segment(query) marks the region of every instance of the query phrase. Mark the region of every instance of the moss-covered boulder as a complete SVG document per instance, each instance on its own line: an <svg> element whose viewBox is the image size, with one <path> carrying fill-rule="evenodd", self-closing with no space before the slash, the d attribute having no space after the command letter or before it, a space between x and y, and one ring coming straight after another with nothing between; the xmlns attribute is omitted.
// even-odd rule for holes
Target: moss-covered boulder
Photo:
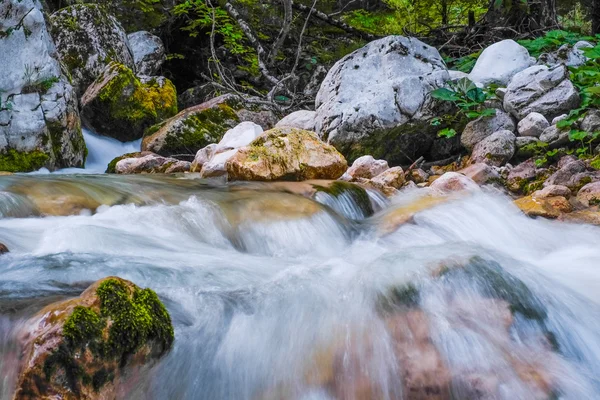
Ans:
<svg viewBox="0 0 600 400"><path fill-rule="evenodd" d="M84 123L103 135L110 136L122 141L129 141L141 138L146 128L172 116L177 113L177 98L175 86L167 79L162 77L137 77L130 68L122 64L116 63L110 63L95 82L86 90L81 100L82 111L81 115Z"/></svg>
<svg viewBox="0 0 600 400"><path fill-rule="evenodd" d="M248 121L253 122L265 129L271 128L277 121L275 115L270 111L250 105L246 105L239 96L231 95L224 95L198 105L185 109L172 118L149 128L145 133L142 147L142 151L150 151L165 156L169 156L177 154L187 154L192 157L201 149L212 143L218 143L227 131L234 128L241 122Z"/></svg>
<svg viewBox="0 0 600 400"><path fill-rule="evenodd" d="M82 167L85 161L86 149L81 130L81 126L75 93L66 76L62 73L52 41L48 33L43 13L39 2L31 0L8 0L0 3L0 171L17 172L28 172L44 167L52 170L63 167Z"/></svg>
<svg viewBox="0 0 600 400"><path fill-rule="evenodd" d="M134 62L125 31L117 19L108 13L102 5L85 3L73 5L62 9L52 14L49 21L51 34L55 42L60 59L70 74L78 95L84 93L86 89L102 72L107 65L112 62L121 63L134 69Z"/></svg>
<svg viewBox="0 0 600 400"><path fill-rule="evenodd" d="M319 140L315 133L308 131L292 128L276 128L265 132L248 146L238 149L237 153L227 161L226 166L228 174L230 180L241 180L264 181L284 180L297 181L316 179L338 179L348 168L346 160L334 147Z"/></svg>
<svg viewBox="0 0 600 400"><path fill-rule="evenodd" d="M191 168L191 163L173 158L165 157L149 152L139 152L137 153L131 153L120 156L114 159L110 162L106 171L107 173L128 174L166 173L167 174L174 173L189 172Z"/></svg>
<svg viewBox="0 0 600 400"><path fill-rule="evenodd" d="M169 313L152 289L141 289L129 281L114 277L109 277L95 283L83 292L80 297L50 305L41 311L28 326L24 342L23 362L14 400L59 398L68 400L75 399L93 399L116 398L116 389L123 380L126 373L156 360L170 349L174 340L174 332Z"/></svg>

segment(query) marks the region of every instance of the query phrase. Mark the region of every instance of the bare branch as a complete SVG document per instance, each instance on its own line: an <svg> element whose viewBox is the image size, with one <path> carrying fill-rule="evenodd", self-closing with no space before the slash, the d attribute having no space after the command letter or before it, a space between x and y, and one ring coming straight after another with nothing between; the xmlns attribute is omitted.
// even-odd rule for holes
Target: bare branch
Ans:
<svg viewBox="0 0 600 400"><path fill-rule="evenodd" d="M271 66L273 65L278 54L280 50L288 36L291 29L293 19L292 0L281 0L283 4L284 12L284 18L282 22L282 27L280 32L277 38L274 42L272 46L268 61L268 65Z"/></svg>

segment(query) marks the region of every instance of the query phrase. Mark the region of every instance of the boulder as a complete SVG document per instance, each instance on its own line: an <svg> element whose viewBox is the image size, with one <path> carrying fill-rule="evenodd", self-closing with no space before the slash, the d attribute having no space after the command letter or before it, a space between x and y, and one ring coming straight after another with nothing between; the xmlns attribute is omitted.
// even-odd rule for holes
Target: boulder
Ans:
<svg viewBox="0 0 600 400"><path fill-rule="evenodd" d="M358 178L371 179L390 168L386 160L375 160L371 155L365 155L355 160L352 165L344 174L341 179L343 180L350 181L358 179Z"/></svg>
<svg viewBox="0 0 600 400"><path fill-rule="evenodd" d="M83 94L89 85L97 79L110 62L117 62L134 70L135 65L124 29L114 16L107 14L106 10L100 5L86 3L73 5L59 10L50 16L51 33L56 45L61 60L70 73L73 85L78 95Z"/></svg>
<svg viewBox="0 0 600 400"><path fill-rule="evenodd" d="M205 84L190 88L186 90L178 96L178 102L180 109L186 109L206 102L215 97L214 93L216 88L211 84Z"/></svg>
<svg viewBox="0 0 600 400"><path fill-rule="evenodd" d="M174 332L169 314L155 292L150 289L141 289L129 281L114 277L108 277L93 284L78 297L49 305L27 323L22 334L23 347L22 362L14 400L61 398L66 399L93 399L116 398L119 385L125 382L129 374L155 362L170 349L174 340Z"/></svg>
<svg viewBox="0 0 600 400"><path fill-rule="evenodd" d="M278 122L274 127L289 127L312 131L316 131L316 112L307 110L301 110L292 113L288 115Z"/></svg>
<svg viewBox="0 0 600 400"><path fill-rule="evenodd" d="M397 166L388 169L382 172L371 179L371 181L374 185L384 187L391 187L395 189L399 189L403 186L406 181L405 177L404 172L401 167Z"/></svg>
<svg viewBox="0 0 600 400"><path fill-rule="evenodd" d="M443 60L437 50L416 39L399 36L390 36L372 42L341 59L332 67L322 84L316 98L316 127L319 134L352 161L364 154L370 154L377 158L382 158L393 164L402 164L427 153L436 137L439 127L431 126L431 119L443 112L448 105L434 100L428 95L431 91L444 85L450 78Z"/></svg>
<svg viewBox="0 0 600 400"><path fill-rule="evenodd" d="M580 160L569 158L561 164L559 164L559 170L554 173L544 182L543 186L545 187L553 185L559 185L564 186L571 187L570 182L575 175L586 171L586 166L584 162Z"/></svg>
<svg viewBox="0 0 600 400"><path fill-rule="evenodd" d="M512 77L519 72L535 64L535 58L531 57L527 49L517 43L513 40L508 39L493 44L483 50L469 76L470 80L483 86L487 86L491 84L508 85Z"/></svg>
<svg viewBox="0 0 600 400"><path fill-rule="evenodd" d="M276 128L265 132L248 146L238 149L236 154L227 161L226 166L230 180L255 180L262 181L285 180L299 181L313 179L337 179L347 170L347 163L343 156L333 147L320 141L313 132L290 128Z"/></svg>
<svg viewBox="0 0 600 400"><path fill-rule="evenodd" d="M582 187L577 194L577 200L586 206L600 205L600 180L595 182L589 183Z"/></svg>
<svg viewBox="0 0 600 400"><path fill-rule="evenodd" d="M568 118L568 114L562 114L552 119L551 124L551 125L555 125L559 122Z"/></svg>
<svg viewBox="0 0 600 400"><path fill-rule="evenodd" d="M592 44L586 41L580 41L573 45L567 44L562 45L559 49L551 53L545 53L541 55L538 60L538 64L552 66L563 64L569 67L575 67L583 65L587 62L587 57L582 49L594 47Z"/></svg>
<svg viewBox="0 0 600 400"><path fill-rule="evenodd" d="M544 130L550 126L548 120L541 114L536 112L532 112L519 122L517 127L519 135L523 136L540 137Z"/></svg>
<svg viewBox="0 0 600 400"><path fill-rule="evenodd" d="M528 184L536 178L540 174L535 164L533 159L528 159L510 170L506 180L508 189L514 192L520 192L524 190Z"/></svg>
<svg viewBox="0 0 600 400"><path fill-rule="evenodd" d="M476 144L477 144L494 133L502 130L515 131L515 124L511 116L502 110L496 108L496 113L494 116L486 117L480 117L468 123L464 129L461 136L461 143L467 150L472 150Z"/></svg>
<svg viewBox="0 0 600 400"><path fill-rule="evenodd" d="M512 132L508 130L503 130L494 133L480 142L473 148L472 161L476 163L485 163L494 166L502 166L514 156L516 149L515 142L516 138Z"/></svg>
<svg viewBox="0 0 600 400"><path fill-rule="evenodd" d="M561 196L542 198L538 198L531 196L527 196L514 201L514 204L525 214L530 217L542 217L550 219L554 219L557 218L563 214L572 211L572 207L567 199Z"/></svg>
<svg viewBox="0 0 600 400"><path fill-rule="evenodd" d="M507 88L507 92L504 98L504 109L520 120L533 112L537 112L549 119L556 117L578 107L580 103L580 97L577 90L569 79L569 71L563 64L555 67L537 66L530 67L514 76Z"/></svg>
<svg viewBox="0 0 600 400"><path fill-rule="evenodd" d="M460 173L456 172L447 172L441 176L434 181L430 186L431 189L437 190L446 193L462 191L473 191L479 190L478 184L470 178Z"/></svg>
<svg viewBox="0 0 600 400"><path fill-rule="evenodd" d="M150 151L165 156L180 154L195 154L201 149L212 143L218 143L223 137L227 131L235 127L241 122L248 121L253 122L267 130L275 124L276 118L272 112L251 104L245 105L242 98L235 95L225 95L213 99L207 102L188 108L171 118L147 129L142 144L142 151Z"/></svg>
<svg viewBox="0 0 600 400"><path fill-rule="evenodd" d="M581 223L595 225L600 226L600 212L591 210L580 210L565 214L562 214L559 218L559 220L574 223Z"/></svg>
<svg viewBox="0 0 600 400"><path fill-rule="evenodd" d="M8 247L2 243L0 243L0 255L8 253L9 251Z"/></svg>
<svg viewBox="0 0 600 400"><path fill-rule="evenodd" d="M585 115L585 116L581 122L580 126L581 130L592 133L595 132L600 131L600 110L590 109Z"/></svg>
<svg viewBox="0 0 600 400"><path fill-rule="evenodd" d="M64 167L83 167L85 161L86 149L82 133L76 95L67 77L62 74L53 42L47 30L40 3L32 0L7 0L0 3L0 171L17 172L30 172L45 167L51 170Z"/></svg>
<svg viewBox="0 0 600 400"><path fill-rule="evenodd" d="M165 50L162 40L158 37L146 31L139 31L127 35L127 37L135 65L136 74L152 76L156 74L166 59Z"/></svg>
<svg viewBox="0 0 600 400"><path fill-rule="evenodd" d="M226 162L237 153L237 149L249 145L263 133L263 129L252 122L247 121L242 123L227 132L216 146L209 145L197 153L194 162L196 170L202 161L201 176L206 178L223 176L227 174Z"/></svg>
<svg viewBox="0 0 600 400"><path fill-rule="evenodd" d="M540 190L534 192L532 195L535 198L541 198L554 197L559 196L567 198L571 197L571 191L568 187L560 185L549 185Z"/></svg>
<svg viewBox="0 0 600 400"><path fill-rule="evenodd" d="M167 79L162 77L146 77L138 78L131 69L122 64L111 63L88 88L81 99L82 117L85 124L96 132L112 137L124 142L141 138L147 128L177 113L177 98L175 86Z"/></svg>
<svg viewBox="0 0 600 400"><path fill-rule="evenodd" d="M539 136L539 140L550 145L550 147L554 148L566 145L570 142L569 135L570 129L568 128L562 129L555 125L551 125L543 131L541 135Z"/></svg>
<svg viewBox="0 0 600 400"><path fill-rule="evenodd" d="M494 168L487 164L483 163L477 163L469 166L459 171L458 172L466 176L471 179L478 184L481 185L500 179L500 175Z"/></svg>
<svg viewBox="0 0 600 400"><path fill-rule="evenodd" d="M191 172L197 172L197 173L201 172L203 165L209 162L215 154L218 145L215 142L199 150L196 154L191 166Z"/></svg>
<svg viewBox="0 0 600 400"><path fill-rule="evenodd" d="M109 164L106 173L126 174L175 173L188 172L191 168L191 163L172 158L164 157L158 155L150 152L141 152L137 153L130 153L116 158Z"/></svg>

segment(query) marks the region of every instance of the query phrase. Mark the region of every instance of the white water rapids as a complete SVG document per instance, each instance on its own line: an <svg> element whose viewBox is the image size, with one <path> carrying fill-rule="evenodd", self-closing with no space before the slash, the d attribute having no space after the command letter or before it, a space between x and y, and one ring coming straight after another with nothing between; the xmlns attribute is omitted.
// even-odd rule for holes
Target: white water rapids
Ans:
<svg viewBox="0 0 600 400"><path fill-rule="evenodd" d="M176 336L173 350L141 378L121 390L123 399L283 399L312 400L355 399L600 399L600 228L529 219L500 194L484 192L445 202L417 213L411 221L394 229L384 229L403 206L420 201L418 191L401 194L369 218L350 219L360 214L356 206L323 200L326 205L263 185L248 184L213 187L190 177L35 176L0 177L0 240L12 251L0 257L0 399L10 399L17 375L18 343L14 335L25 320L50 301L79 294L89 283L113 274L157 291L171 313ZM38 217L39 212L17 185L49 187L106 200L97 212L63 217Z"/></svg>

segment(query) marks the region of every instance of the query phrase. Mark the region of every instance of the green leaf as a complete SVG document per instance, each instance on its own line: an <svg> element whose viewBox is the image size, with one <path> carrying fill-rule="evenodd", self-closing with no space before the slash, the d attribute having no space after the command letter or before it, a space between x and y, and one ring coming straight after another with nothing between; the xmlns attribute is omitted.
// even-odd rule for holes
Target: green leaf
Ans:
<svg viewBox="0 0 600 400"><path fill-rule="evenodd" d="M449 101L454 102L460 100L460 97L453 91L446 88L438 88L430 93L430 94L433 98L438 99L444 101Z"/></svg>
<svg viewBox="0 0 600 400"><path fill-rule="evenodd" d="M450 138L454 137L457 134L456 130L455 130L451 128L446 128L439 131L438 134L439 137Z"/></svg>
<svg viewBox="0 0 600 400"><path fill-rule="evenodd" d="M569 139L572 141L581 141L588 137L588 133L584 131L575 130L572 130L569 134Z"/></svg>

